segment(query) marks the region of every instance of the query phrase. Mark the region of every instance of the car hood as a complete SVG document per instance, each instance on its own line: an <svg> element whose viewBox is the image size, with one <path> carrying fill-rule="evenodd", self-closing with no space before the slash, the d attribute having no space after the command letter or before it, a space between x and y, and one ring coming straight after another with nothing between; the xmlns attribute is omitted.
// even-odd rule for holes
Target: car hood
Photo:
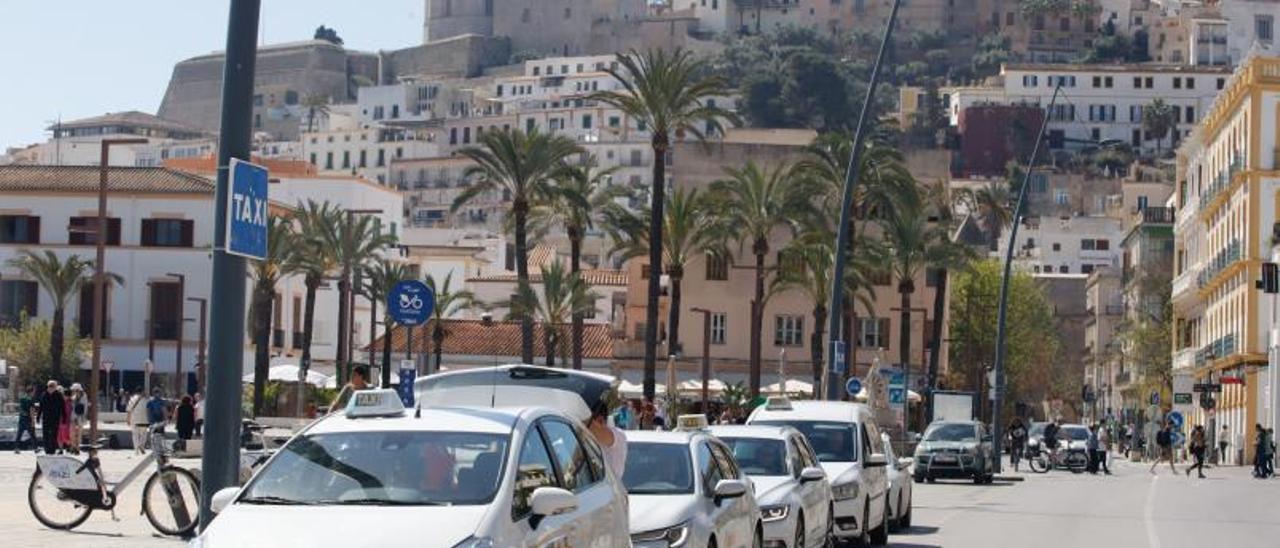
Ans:
<svg viewBox="0 0 1280 548"><path fill-rule="evenodd" d="M962 442L950 441L930 441L920 443L916 450L917 454L946 450L966 450L971 449L977 446L977 442L969 441Z"/></svg>
<svg viewBox="0 0 1280 548"><path fill-rule="evenodd" d="M395 507L373 506L273 506L236 504L221 513L200 536L202 548L241 548L249 546L303 547L316 546L377 546L384 548L419 546L452 546L472 536L489 507L484 506ZM430 524L430 531L423 536L408 534L403 527L371 526L373 522L406 525ZM354 526L330 527L334 524L361 524Z"/></svg>
<svg viewBox="0 0 1280 548"><path fill-rule="evenodd" d="M795 485L790 476L751 476L750 480L754 486L755 496L757 503L761 506L778 503Z"/></svg>
<svg viewBox="0 0 1280 548"><path fill-rule="evenodd" d="M860 473L860 469L856 463L848 462L822 462L821 466L826 474L829 482L833 486L839 485L857 480Z"/></svg>
<svg viewBox="0 0 1280 548"><path fill-rule="evenodd" d="M631 534L646 532L673 526L688 520L693 515L697 495L691 494L681 494L679 495L631 495L629 502L629 525Z"/></svg>
<svg viewBox="0 0 1280 548"><path fill-rule="evenodd" d="M1066 444L1069 450L1087 450L1087 441L1079 440L1072 440Z"/></svg>

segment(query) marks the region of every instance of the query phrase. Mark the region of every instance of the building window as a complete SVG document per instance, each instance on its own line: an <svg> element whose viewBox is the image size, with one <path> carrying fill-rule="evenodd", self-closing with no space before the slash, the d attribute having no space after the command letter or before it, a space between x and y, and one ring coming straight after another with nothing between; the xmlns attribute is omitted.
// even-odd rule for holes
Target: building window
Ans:
<svg viewBox="0 0 1280 548"><path fill-rule="evenodd" d="M1067 189L1059 188L1054 190L1054 200L1057 205L1068 205L1070 202L1070 198Z"/></svg>
<svg viewBox="0 0 1280 548"><path fill-rule="evenodd" d="M780 276L786 277L799 275L805 272L805 263L802 255L784 249L777 252L778 272Z"/></svg>
<svg viewBox="0 0 1280 548"><path fill-rule="evenodd" d="M70 217L68 243L72 245L96 245L97 217ZM107 237L104 243L108 246L120 246L121 218L107 218Z"/></svg>
<svg viewBox="0 0 1280 548"><path fill-rule="evenodd" d="M82 286L78 297L79 303L77 323L79 336L87 338L93 337L94 295L94 285L90 283ZM108 316L110 312L110 294L111 284L106 284L103 296L106 314L103 319L103 337L110 338L110 325Z"/></svg>
<svg viewBox="0 0 1280 548"><path fill-rule="evenodd" d="M1187 90L1195 89L1195 81L1196 81L1194 77L1187 77L1184 79L1186 88Z"/></svg>
<svg viewBox="0 0 1280 548"><path fill-rule="evenodd" d="M194 222L190 220L170 219L143 219L141 231L141 245L145 247L193 247L193 228Z"/></svg>
<svg viewBox="0 0 1280 548"><path fill-rule="evenodd" d="M775 316L775 346L798 346L802 345L804 316L784 315Z"/></svg>
<svg viewBox="0 0 1280 548"><path fill-rule="evenodd" d="M1255 15L1255 33L1258 40L1262 42L1269 43L1273 41L1274 35L1274 17L1271 15Z"/></svg>
<svg viewBox="0 0 1280 548"><path fill-rule="evenodd" d="M38 314L38 296L39 286L37 282L21 280L0 280L0 327L16 327L24 316L31 318Z"/></svg>
<svg viewBox="0 0 1280 548"><path fill-rule="evenodd" d="M1137 199L1137 207L1139 211L1144 210L1148 207L1149 201L1148 196L1139 196Z"/></svg>
<svg viewBox="0 0 1280 548"><path fill-rule="evenodd" d="M150 312L149 316L151 320L152 338L158 340L177 340L178 332L181 313L181 301L180 288L178 282L150 282Z"/></svg>
<svg viewBox="0 0 1280 548"><path fill-rule="evenodd" d="M1216 87L1219 91L1220 90L1224 89L1225 83L1225 78L1217 78L1216 83Z"/></svg>
<svg viewBox="0 0 1280 548"><path fill-rule="evenodd" d="M358 167L363 168L367 167L367 151L363 149L359 151L359 156Z"/></svg>
<svg viewBox="0 0 1280 548"><path fill-rule="evenodd" d="M728 274L729 266L727 257L720 254L706 254L706 275L705 279L711 281L724 281L728 279Z"/></svg>
<svg viewBox="0 0 1280 548"><path fill-rule="evenodd" d="M888 344L889 319L885 318L859 318L858 331L856 338L859 347L868 348L887 348Z"/></svg>
<svg viewBox="0 0 1280 548"><path fill-rule="evenodd" d="M1067 265L1061 265L1059 268L1059 273L1063 273L1064 274L1069 273L1069 266Z"/></svg>
<svg viewBox="0 0 1280 548"><path fill-rule="evenodd" d="M1174 77L1172 80L1173 89L1182 89L1182 79L1179 77Z"/></svg>
<svg viewBox="0 0 1280 548"><path fill-rule="evenodd" d="M611 116L609 119L608 124L610 128L616 128L620 127L621 123L620 117L616 116Z"/></svg>
<svg viewBox="0 0 1280 548"><path fill-rule="evenodd" d="M1086 274L1091 274L1094 270L1094 265L1090 264L1083 264L1081 267L1081 273Z"/></svg>
<svg viewBox="0 0 1280 548"><path fill-rule="evenodd" d="M726 337L727 315L724 313L713 313L710 318L711 324L711 328L710 344L721 345L725 344Z"/></svg>
<svg viewBox="0 0 1280 548"><path fill-rule="evenodd" d="M1052 251L1057 252L1061 251L1061 244L1059 243L1053 243L1051 247Z"/></svg>
<svg viewBox="0 0 1280 548"><path fill-rule="evenodd" d="M326 156L325 167L326 170L332 170L334 165L333 160L334 156L332 151L326 152Z"/></svg>
<svg viewBox="0 0 1280 548"><path fill-rule="evenodd" d="M377 149L377 158L376 167L385 167L385 149Z"/></svg>
<svg viewBox="0 0 1280 548"><path fill-rule="evenodd" d="M350 151L343 151L342 156L342 167L344 170L350 168Z"/></svg>
<svg viewBox="0 0 1280 548"><path fill-rule="evenodd" d="M1184 123L1189 124L1195 124L1195 110L1194 106L1184 106Z"/></svg>
<svg viewBox="0 0 1280 548"><path fill-rule="evenodd" d="M593 123L593 119L592 115L588 114L584 114L582 117L582 129L592 129Z"/></svg>
<svg viewBox="0 0 1280 548"><path fill-rule="evenodd" d="M40 217L20 215L5 215L0 217L0 243L36 244L40 242Z"/></svg>

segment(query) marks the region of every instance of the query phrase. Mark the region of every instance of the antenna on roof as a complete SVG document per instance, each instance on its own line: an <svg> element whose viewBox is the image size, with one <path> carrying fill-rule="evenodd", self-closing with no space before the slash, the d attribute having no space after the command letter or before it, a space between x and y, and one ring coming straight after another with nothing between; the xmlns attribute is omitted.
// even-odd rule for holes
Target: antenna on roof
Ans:
<svg viewBox="0 0 1280 548"><path fill-rule="evenodd" d="M422 406L420 401L418 401L416 407L414 417L415 419L420 418L421 418L421 408Z"/></svg>

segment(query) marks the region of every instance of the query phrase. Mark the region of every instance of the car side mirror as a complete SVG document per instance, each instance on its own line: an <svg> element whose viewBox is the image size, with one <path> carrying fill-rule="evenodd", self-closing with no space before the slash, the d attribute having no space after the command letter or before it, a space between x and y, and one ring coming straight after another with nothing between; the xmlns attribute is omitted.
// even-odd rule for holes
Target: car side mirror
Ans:
<svg viewBox="0 0 1280 548"><path fill-rule="evenodd" d="M826 478L825 471L819 467L805 467L800 474L800 479L801 483L805 483L822 480Z"/></svg>
<svg viewBox="0 0 1280 548"><path fill-rule="evenodd" d="M215 492L211 498L210 503L210 510L215 514L220 513L234 501L238 494L240 489L239 487L227 487Z"/></svg>
<svg viewBox="0 0 1280 548"><path fill-rule="evenodd" d="M579 502L577 496L571 492L561 488L553 487L541 487L533 491L530 497L530 503L531 513L530 526L536 529L538 524L543 518L571 512L578 508Z"/></svg>
<svg viewBox="0 0 1280 548"><path fill-rule="evenodd" d="M887 465L887 461L886 456L882 453L873 453L867 457L864 463L864 468L883 467Z"/></svg>
<svg viewBox="0 0 1280 548"><path fill-rule="evenodd" d="M743 480L735 479L721 479L715 486L713 490L713 496L716 504L725 499L739 498L747 493L747 485Z"/></svg>

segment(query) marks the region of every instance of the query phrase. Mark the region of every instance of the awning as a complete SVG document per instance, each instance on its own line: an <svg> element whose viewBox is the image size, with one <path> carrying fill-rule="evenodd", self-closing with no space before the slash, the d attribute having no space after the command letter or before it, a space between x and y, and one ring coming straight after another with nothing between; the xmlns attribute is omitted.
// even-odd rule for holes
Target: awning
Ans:
<svg viewBox="0 0 1280 548"><path fill-rule="evenodd" d="M795 394L799 393L808 395L813 393L813 384L795 379L789 379L785 381L785 386L775 383L763 387L763 392L773 394Z"/></svg>

